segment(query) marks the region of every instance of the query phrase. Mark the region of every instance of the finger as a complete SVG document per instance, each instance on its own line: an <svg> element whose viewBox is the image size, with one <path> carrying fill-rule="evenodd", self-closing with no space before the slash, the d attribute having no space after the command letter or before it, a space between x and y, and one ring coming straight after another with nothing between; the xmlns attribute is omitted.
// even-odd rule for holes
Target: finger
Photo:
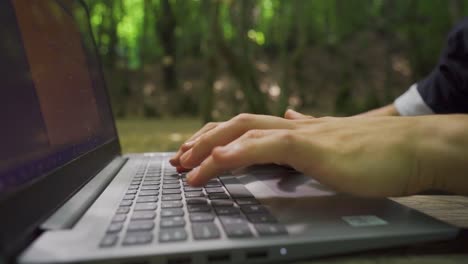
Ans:
<svg viewBox="0 0 468 264"><path fill-rule="evenodd" d="M262 115L253 115L243 114L245 115L240 115L222 124L202 135L198 141L194 145L190 152L188 151L180 157L180 164L184 167L189 168L193 168L199 165L203 160L209 156L214 148L218 146L223 146L233 141L241 136L248 131L254 129L293 129L296 125L292 122L278 117Z"/></svg>
<svg viewBox="0 0 468 264"><path fill-rule="evenodd" d="M188 181L190 185L197 186L202 186L211 179L222 174L223 172L256 164L265 164L269 163L286 164L294 166L294 162L289 158L292 150L296 143L293 135L294 131L290 130L251 130L238 139L223 147L219 147L215 148L210 156L198 167L191 171L188 175Z"/></svg>
<svg viewBox="0 0 468 264"><path fill-rule="evenodd" d="M189 169L184 168L180 166L178 166L177 165L176 170L178 173L182 173L190 171Z"/></svg>
<svg viewBox="0 0 468 264"><path fill-rule="evenodd" d="M172 165L176 167L179 166L180 168L180 156L194 145L197 139L204 133L213 129L221 123L213 122L212 122L205 124L202 128L193 135L183 144L181 146L177 152L169 161Z"/></svg>
<svg viewBox="0 0 468 264"><path fill-rule="evenodd" d="M314 118L314 117L309 115L305 115L291 109L289 109L285 112L284 117L287 119L293 120L302 119L307 119Z"/></svg>

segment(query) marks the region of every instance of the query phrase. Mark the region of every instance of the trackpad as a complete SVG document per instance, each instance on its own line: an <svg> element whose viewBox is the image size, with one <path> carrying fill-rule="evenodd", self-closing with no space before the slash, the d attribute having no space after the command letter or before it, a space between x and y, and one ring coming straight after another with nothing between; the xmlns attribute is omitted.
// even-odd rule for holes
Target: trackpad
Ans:
<svg viewBox="0 0 468 264"><path fill-rule="evenodd" d="M279 168L264 168L260 169L250 169L237 174L239 181L244 184L249 191L253 193L256 198L272 198L276 197L278 198L282 197L286 198L291 197L309 197L328 196L335 195L336 193L317 182L312 177L303 175L293 171Z"/></svg>

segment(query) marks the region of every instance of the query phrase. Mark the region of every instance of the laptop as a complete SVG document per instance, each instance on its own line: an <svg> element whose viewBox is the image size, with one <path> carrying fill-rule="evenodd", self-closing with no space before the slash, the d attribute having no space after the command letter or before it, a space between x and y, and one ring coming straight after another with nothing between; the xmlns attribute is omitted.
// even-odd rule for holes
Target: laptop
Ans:
<svg viewBox="0 0 468 264"><path fill-rule="evenodd" d="M180 174L167 162L172 153L122 154L100 64L89 23L79 23L75 21L87 21L88 12L82 1L51 0L37 1L0 1L0 84L0 118L2 125L0 132L0 250L2 263L101 263L178 264L261 263L279 262L372 249L454 238L459 229L386 199L363 199L333 192L309 177L289 169L265 165L227 173L211 181L202 188L191 187L186 182L184 174Z"/></svg>

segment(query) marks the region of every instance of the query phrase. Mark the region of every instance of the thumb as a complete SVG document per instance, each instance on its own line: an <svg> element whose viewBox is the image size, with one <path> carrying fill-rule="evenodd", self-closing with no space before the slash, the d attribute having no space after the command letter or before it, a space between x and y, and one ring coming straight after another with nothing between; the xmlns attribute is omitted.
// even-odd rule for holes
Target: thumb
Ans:
<svg viewBox="0 0 468 264"><path fill-rule="evenodd" d="M291 109L289 109L285 112L284 117L287 119L293 120L302 119L307 119L314 118L314 117L309 115L305 115Z"/></svg>

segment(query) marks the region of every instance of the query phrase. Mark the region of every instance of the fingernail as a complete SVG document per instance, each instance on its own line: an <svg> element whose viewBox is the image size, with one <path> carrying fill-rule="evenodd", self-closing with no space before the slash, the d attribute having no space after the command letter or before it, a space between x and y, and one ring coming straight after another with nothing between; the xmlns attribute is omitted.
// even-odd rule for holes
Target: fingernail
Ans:
<svg viewBox="0 0 468 264"><path fill-rule="evenodd" d="M176 169L177 172L180 173L186 172L190 170L181 166L177 166Z"/></svg>

